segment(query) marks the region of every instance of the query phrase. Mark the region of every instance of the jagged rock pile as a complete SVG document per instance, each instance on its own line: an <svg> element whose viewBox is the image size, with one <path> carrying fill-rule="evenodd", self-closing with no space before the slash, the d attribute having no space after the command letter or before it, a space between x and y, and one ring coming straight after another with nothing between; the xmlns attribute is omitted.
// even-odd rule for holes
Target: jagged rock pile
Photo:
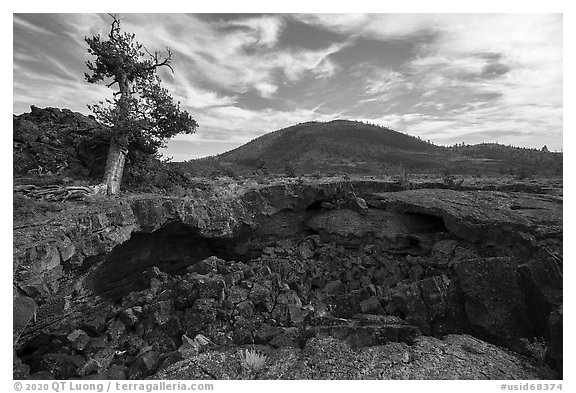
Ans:
<svg viewBox="0 0 576 393"><path fill-rule="evenodd" d="M106 213L97 210L72 222L66 233L19 251L15 285L20 293L22 342L16 347L15 376L39 378L144 378L186 359L197 359L201 351L237 351L239 347L255 345L273 357L279 351L304 351L314 343L338 339L354 351L398 345L425 345L431 353L439 342L426 341L420 334L438 336L466 333L527 354L526 341L540 336L549 341L548 362L561 367L561 311L555 311L562 301L560 219L555 212L557 198L503 195L427 190L380 194L364 204L358 199L341 205L329 202L341 195L332 184L319 188L271 188L242 196L243 200L212 205L167 198L142 198L121 203ZM504 201L523 207L511 210Z"/></svg>
<svg viewBox="0 0 576 393"><path fill-rule="evenodd" d="M356 261L359 267L349 270L346 263L338 265L349 253L334 244L321 245L317 236L297 245L286 242L279 247L266 249L267 254L248 263L228 261L212 257L190 266L186 274L170 276L155 267L143 273L140 279L148 281L149 289L125 296L107 319L89 319L61 333L61 337L50 337L52 343L21 357L32 366L33 377L69 378L90 375L106 378L117 377L141 378L156 372L158 368L183 359L184 354L190 357L189 338L205 335L217 347L249 344L268 345L274 348L290 346L299 347L313 337L337 337L356 347L382 344L392 341L412 342L419 332L417 328L394 316L386 316L374 286L372 293L360 289L360 281L348 275L344 271L360 272L361 260ZM316 253L323 255L322 260L312 260ZM402 274L399 267L394 274ZM365 315L374 312L382 315Z"/></svg>
<svg viewBox="0 0 576 393"><path fill-rule="evenodd" d="M470 245L450 239L441 240L433 244L429 256L417 256L388 252L374 243L347 249L333 242L326 243L316 234L301 241L283 240L275 247L266 248L262 256L246 262L232 261L211 257L189 266L182 274L170 275L153 266L134 279L142 281L148 289L131 293L120 300L106 317L86 319L51 337L37 350L38 343L30 343L21 358L32 367L32 378L144 378L174 363L198 354L202 349L225 348L255 344L265 348L303 348L310 339L337 338L353 348L383 345L392 342L402 342L411 345L422 332L439 336L464 331L468 328L463 296L467 293L465 276L471 272L469 265L490 263L491 259L471 258L476 252ZM474 310L489 331L496 335L499 329L514 329L498 320L499 313ZM193 343L195 337L206 337L205 347ZM451 266L457 266L461 277L454 277ZM496 265L506 262L492 261ZM464 283L464 295L460 291Z"/></svg>
<svg viewBox="0 0 576 393"><path fill-rule="evenodd" d="M48 108L43 109L32 106L30 113L25 113L19 116L14 116L13 125L13 151L14 165L13 169L15 176L29 174L38 175L46 175L59 174L82 178L90 178L101 175L105 164L108 142L105 136L107 130L93 118L66 109Z"/></svg>

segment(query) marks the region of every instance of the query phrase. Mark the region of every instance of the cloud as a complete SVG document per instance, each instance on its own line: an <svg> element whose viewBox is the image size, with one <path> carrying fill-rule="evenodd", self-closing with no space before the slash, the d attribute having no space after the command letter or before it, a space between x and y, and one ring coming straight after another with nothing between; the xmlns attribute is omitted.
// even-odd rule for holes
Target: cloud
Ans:
<svg viewBox="0 0 576 393"><path fill-rule="evenodd" d="M275 16L263 16L261 17L257 17L235 20L228 23L227 26L240 26L247 27L253 35L255 39L254 43L257 44L272 47L277 43L279 35L284 25L283 19Z"/></svg>
<svg viewBox="0 0 576 393"><path fill-rule="evenodd" d="M277 90L278 88L279 87L275 85L267 82L259 82L254 86L257 91L259 92L261 96L265 98L269 98L273 96L273 95Z"/></svg>
<svg viewBox="0 0 576 393"><path fill-rule="evenodd" d="M192 109L200 109L217 106L225 106L235 104L237 101L237 97L233 96L220 95L216 91L204 89L194 85L192 81L193 79L187 76L186 72L176 74L169 79L165 78L164 81L167 87L172 93L173 97L186 107Z"/></svg>
<svg viewBox="0 0 576 393"><path fill-rule="evenodd" d="M482 131L487 138L497 139L499 135L512 144L537 143L537 135L547 132L550 139L562 140L562 16L557 14L472 14L334 15L308 15L301 18L305 22L319 25L343 33L386 40L402 40L422 34L433 34L434 40L418 47L416 58L396 69L364 70L364 88L368 95L363 101L401 104L409 114L410 109L425 109L429 111L414 122L401 121L396 117L382 117L382 121L391 121L399 127L434 137L440 141L456 141L470 137L476 141ZM525 134L526 140L512 140L513 135ZM430 119L432 114L445 120Z"/></svg>
<svg viewBox="0 0 576 393"><path fill-rule="evenodd" d="M163 47L167 42L175 52L175 68L185 67L190 63L194 64L194 72L192 76L217 86L223 90L238 94L254 91L258 92L262 97L269 98L273 96L282 74L294 83L309 73L321 77L327 77L333 74L335 66L326 58L342 46L328 44L326 48L315 50L280 48L275 47L284 24L282 16L265 16L228 21L211 22L188 15L163 15L163 23L155 24L145 23L147 16L135 15L126 15L126 28L136 33L137 37L151 47Z"/></svg>
<svg viewBox="0 0 576 393"><path fill-rule="evenodd" d="M366 92L370 94L376 94L385 93L396 88L400 84L405 83L405 78L401 73L388 69L379 70L378 75L372 77L368 79L368 86L366 86Z"/></svg>
<svg viewBox="0 0 576 393"><path fill-rule="evenodd" d="M328 121L340 117L341 114L324 114L315 109L295 109L288 111L284 111L269 109L256 111L244 109L234 106L208 108L195 116L201 127L194 135L179 135L174 138L175 141L202 142L233 144L237 147L268 132L290 126L299 123L309 121ZM166 151L166 155L170 155L170 151Z"/></svg>
<svg viewBox="0 0 576 393"><path fill-rule="evenodd" d="M175 75L163 70L161 76L166 87L199 122L200 128L196 135L178 137L176 141L207 142L212 148L243 143L266 132L307 120L329 120L339 117L364 119L445 143L481 141L481 134L487 139L532 146L560 144L562 137L562 16L553 14L332 14L232 16L225 18L178 14L121 14L122 26L152 51L172 47ZM108 33L111 19L105 14L16 14L14 18L14 112L28 110L29 105L66 107L86 113L85 105L111 95L110 89L84 82L85 61L89 59L83 37ZM314 45L304 45L305 35L315 33ZM302 27L303 22L307 27L295 34L288 29Z"/></svg>
<svg viewBox="0 0 576 393"><path fill-rule="evenodd" d="M34 33L51 36L55 36L56 35L52 32L42 27L29 22L17 15L14 15L13 20L15 24Z"/></svg>
<svg viewBox="0 0 576 393"><path fill-rule="evenodd" d="M42 107L48 106L62 108L67 108L81 113L88 114L87 104L99 101L110 96L110 91L105 86L93 85L89 85L85 82L76 80L72 80L27 69L15 68L13 88L14 93L13 106L13 113L18 114L28 111L31 105Z"/></svg>

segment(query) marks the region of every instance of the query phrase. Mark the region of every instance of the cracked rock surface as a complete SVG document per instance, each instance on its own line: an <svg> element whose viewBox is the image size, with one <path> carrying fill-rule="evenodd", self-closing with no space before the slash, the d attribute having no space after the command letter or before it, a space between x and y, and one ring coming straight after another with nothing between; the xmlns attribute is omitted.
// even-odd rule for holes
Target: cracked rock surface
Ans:
<svg viewBox="0 0 576 393"><path fill-rule="evenodd" d="M562 372L562 198L556 195L508 191L425 189L394 191L393 184L363 182L354 186L349 182L286 183L246 190L226 197L184 198L138 195L84 204L68 203L39 222L14 223L14 375L20 378L173 378L354 379L371 378L434 379L537 379L558 376L539 360ZM254 346L267 357L266 366L257 372L242 365L239 350ZM534 340L547 343L548 351L535 356Z"/></svg>

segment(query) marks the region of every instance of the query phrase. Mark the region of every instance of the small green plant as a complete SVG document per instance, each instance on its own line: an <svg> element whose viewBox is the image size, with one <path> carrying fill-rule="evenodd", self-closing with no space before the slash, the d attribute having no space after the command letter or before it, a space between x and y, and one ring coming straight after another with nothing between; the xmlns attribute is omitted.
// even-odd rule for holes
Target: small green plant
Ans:
<svg viewBox="0 0 576 393"><path fill-rule="evenodd" d="M267 359L267 355L260 353L253 348L251 349L246 349L240 352L240 356L242 363L243 367L251 371L256 372L260 371L263 367Z"/></svg>

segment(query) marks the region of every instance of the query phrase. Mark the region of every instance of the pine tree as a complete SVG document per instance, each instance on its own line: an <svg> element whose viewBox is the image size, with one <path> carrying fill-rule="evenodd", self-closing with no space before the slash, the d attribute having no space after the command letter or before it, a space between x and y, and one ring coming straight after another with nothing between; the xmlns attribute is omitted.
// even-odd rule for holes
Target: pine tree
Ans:
<svg viewBox="0 0 576 393"><path fill-rule="evenodd" d="M113 15L109 15L113 18L108 36L105 40L99 35L91 38L85 37L89 53L97 58L93 61L86 62L89 72L84 74L88 83L108 82L107 87L117 86L118 90L113 94L113 98L88 106L93 111L97 120L110 127L110 144L103 182L97 189L111 196L119 192L126 158L129 149L137 149L150 154L156 154L168 139L179 133L194 133L198 125L188 112L180 109L180 103L175 103L167 89L161 87L161 81L156 72L161 67L167 67L172 71L172 51L167 47L167 54L162 60L160 52L152 53L134 39L136 35L120 31L120 19Z"/></svg>

